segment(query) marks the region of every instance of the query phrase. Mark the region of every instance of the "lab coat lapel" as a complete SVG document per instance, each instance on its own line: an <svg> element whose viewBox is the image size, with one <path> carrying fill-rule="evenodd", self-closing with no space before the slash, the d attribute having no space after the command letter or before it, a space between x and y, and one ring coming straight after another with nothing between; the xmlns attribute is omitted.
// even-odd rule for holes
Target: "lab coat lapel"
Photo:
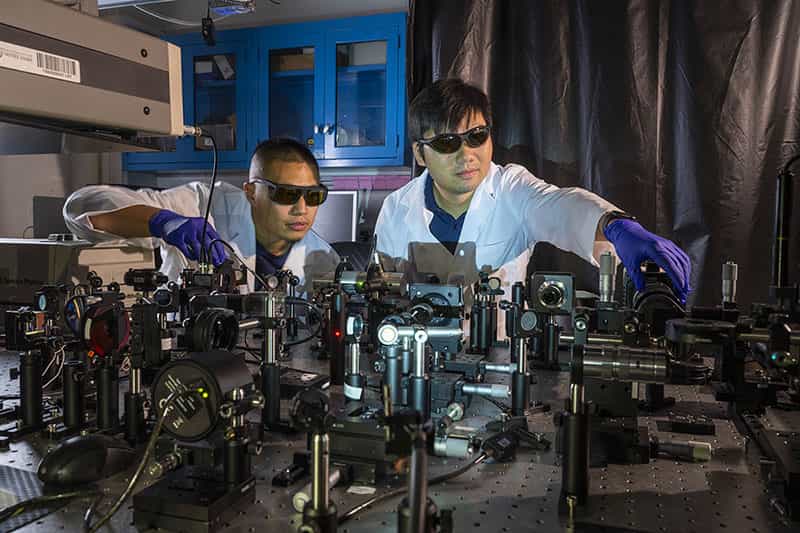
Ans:
<svg viewBox="0 0 800 533"><path fill-rule="evenodd" d="M479 241L480 237L485 234L485 229L496 206L495 177L498 167L492 163L487 176L481 183L476 190L470 203L459 240L459 246L466 243L474 243L477 245L482 244Z"/></svg>
<svg viewBox="0 0 800 533"><path fill-rule="evenodd" d="M435 237L430 233L430 224L433 218L433 213L426 208L425 203L424 188L428 175L427 170L415 179L414 185L412 190L409 194L405 196L402 202L406 209L406 213L404 219L405 228L409 233L409 242L432 242L436 241Z"/></svg>

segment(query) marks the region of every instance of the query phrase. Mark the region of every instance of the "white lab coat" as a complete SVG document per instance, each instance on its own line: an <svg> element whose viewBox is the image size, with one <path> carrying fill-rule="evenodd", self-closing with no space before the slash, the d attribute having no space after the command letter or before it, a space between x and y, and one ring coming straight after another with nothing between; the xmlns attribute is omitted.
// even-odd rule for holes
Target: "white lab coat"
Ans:
<svg viewBox="0 0 800 533"><path fill-rule="evenodd" d="M579 188L560 188L537 178L522 166L513 164L502 167L492 163L488 175L476 190L469 206L455 254L450 256L444 247L442 257L451 257L450 274L463 274L466 283L475 282L477 270L487 269L502 280L503 298L510 298L510 286L517 281L525 281L527 265L535 244L543 240L573 253L597 266L594 237L598 223L603 214L619 208L590 192ZM421 245L434 250L438 242L429 229L433 214L425 205L425 185L428 175L427 171L388 196L384 202L376 223L377 249L383 256L394 260L399 269L406 270L410 267L420 271L430 271L416 263L414 248ZM459 257L469 256L474 247L475 261L473 272L464 272L463 265L458 265ZM504 338L504 313L500 312L498 318L498 337Z"/></svg>
<svg viewBox="0 0 800 533"><path fill-rule="evenodd" d="M150 248L161 247L162 266L160 270L172 280L177 280L181 271L189 266L196 267L196 262L191 262L175 247L155 237L125 239L93 227L89 216L115 211L135 205L146 205L174 211L182 215L192 217L204 216L209 192L208 184L193 182L188 184L161 191L146 189L135 190L105 185L85 187L73 193L67 200L62 211L67 227L78 237L92 242L111 241L121 241L133 246ZM251 208L243 190L223 182L216 184L209 221L223 239L231 245L251 269L255 270L256 243L254 226L251 215ZM284 266L300 278L300 287L311 287L305 283L318 274L333 272L339 261L338 254L318 235L311 229L303 239L293 245ZM253 291L253 280L249 278L250 290Z"/></svg>

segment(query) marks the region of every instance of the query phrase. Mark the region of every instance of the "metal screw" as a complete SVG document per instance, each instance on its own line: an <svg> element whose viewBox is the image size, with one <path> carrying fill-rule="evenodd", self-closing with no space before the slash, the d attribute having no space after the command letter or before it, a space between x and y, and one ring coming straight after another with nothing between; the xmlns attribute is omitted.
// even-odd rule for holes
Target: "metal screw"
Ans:
<svg viewBox="0 0 800 533"><path fill-rule="evenodd" d="M150 110L149 106L145 106L143 109L143 111L145 115L149 115L150 114Z"/></svg>
<svg viewBox="0 0 800 533"><path fill-rule="evenodd" d="M630 334L631 334L635 333L636 329L634 324L629 322L624 325L624 329L625 333Z"/></svg>
<svg viewBox="0 0 800 533"><path fill-rule="evenodd" d="M142 54L140 55L144 58L148 56L148 54L147 50L143 48L140 53Z"/></svg>

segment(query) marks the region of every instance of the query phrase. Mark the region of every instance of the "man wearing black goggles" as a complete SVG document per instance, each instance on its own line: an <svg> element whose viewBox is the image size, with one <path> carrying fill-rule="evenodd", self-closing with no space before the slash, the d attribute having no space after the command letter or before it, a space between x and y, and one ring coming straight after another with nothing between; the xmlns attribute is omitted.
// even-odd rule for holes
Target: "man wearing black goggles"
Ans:
<svg viewBox="0 0 800 533"><path fill-rule="evenodd" d="M483 145L490 137L490 128L486 125L480 125L460 134L458 133L446 133L438 135L430 139L421 139L416 142L422 146L429 146L435 151L441 154L451 154L456 152L461 148L462 143L471 148L477 148Z"/></svg>
<svg viewBox="0 0 800 533"><path fill-rule="evenodd" d="M210 215L206 225L204 217L210 194L208 185L199 181L161 191L144 189L134 190L105 186L86 187L73 194L65 205L65 221L74 233L90 241L126 239L133 246L152 246L155 242L161 246L162 270L171 280L176 280L183 269L205 259L217 266L235 254L262 277L286 268L300 278L301 284L318 274L333 272L340 259L328 243L311 230L317 210L327 197L327 188L320 183L318 165L313 155L305 145L289 139L273 139L259 144L253 152L248 179L241 189L224 182L217 182L210 204Z"/></svg>
<svg viewBox="0 0 800 533"><path fill-rule="evenodd" d="M323 203L327 199L328 191L327 187L321 184L312 186L299 186L280 184L274 182L270 180L256 177L251 177L249 182L256 183L261 183L266 185L268 189L268 195L271 201L281 205L295 205L302 196L306 204L311 207L317 207Z"/></svg>
<svg viewBox="0 0 800 533"><path fill-rule="evenodd" d="M684 301L689 291L691 263L686 253L673 243L649 232L631 217L597 195L579 188L560 188L544 182L519 165L500 166L492 162L491 112L488 97L481 90L458 79L444 79L418 93L409 107L408 125L415 162L427 170L385 199L376 224L377 250L395 261L401 269L414 260L411 271L435 273L441 280L457 275L467 284L478 279L478 271L488 268L500 277L506 290L513 282L526 280L526 272L531 253L537 242L544 241L571 252L596 265L600 251L614 251L625 266L638 290L645 289L640 264L648 260L656 263L669 275L678 298Z"/></svg>

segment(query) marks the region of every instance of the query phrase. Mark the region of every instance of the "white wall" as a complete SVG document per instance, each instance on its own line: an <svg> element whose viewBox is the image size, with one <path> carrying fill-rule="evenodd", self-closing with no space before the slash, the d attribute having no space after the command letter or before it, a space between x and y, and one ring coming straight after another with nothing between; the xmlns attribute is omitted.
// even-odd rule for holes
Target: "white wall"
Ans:
<svg viewBox="0 0 800 533"><path fill-rule="evenodd" d="M76 189L89 184L110 183L122 183L122 175L120 154L74 154L20 155L0 156L0 237L21 237L25 228L33 224L33 196L67 196Z"/></svg>

